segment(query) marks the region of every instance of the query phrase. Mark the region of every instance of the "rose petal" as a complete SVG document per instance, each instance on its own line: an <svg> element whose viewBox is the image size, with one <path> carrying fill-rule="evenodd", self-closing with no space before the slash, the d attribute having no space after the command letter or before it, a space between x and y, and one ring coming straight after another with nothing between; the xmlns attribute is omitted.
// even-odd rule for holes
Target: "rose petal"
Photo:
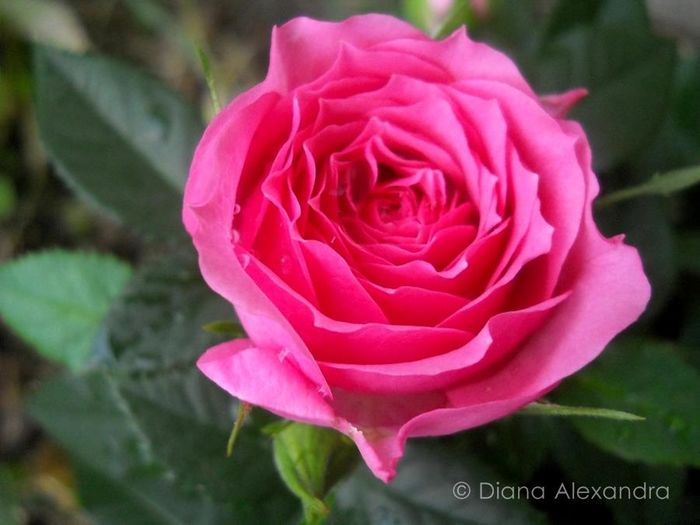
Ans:
<svg viewBox="0 0 700 525"><path fill-rule="evenodd" d="M536 96L512 60L502 53L484 44L473 41L467 35L465 27L461 26L451 35L441 41L421 40L388 39L374 47L381 50L401 50L405 53L429 58L453 75L455 80L480 79L494 81L511 86L534 99Z"/></svg>
<svg viewBox="0 0 700 525"><path fill-rule="evenodd" d="M338 55L342 43L348 43L360 48L367 48L389 39L400 38L420 40L429 40L426 36L409 24L396 18L384 15L371 14L351 17L340 23L324 22L302 17L294 19L279 27L273 28L269 71L266 81L278 91L287 92L318 77L332 66Z"/></svg>
<svg viewBox="0 0 700 525"><path fill-rule="evenodd" d="M496 98L509 125L509 136L525 166L537 173L540 179L538 195L541 203L541 215L554 229L551 249L547 257L541 258L539 264L530 266L527 276L537 287L539 298L550 297L557 283L562 266L578 234L585 205L586 184L581 175L581 168L576 152L576 138L562 134L560 123L543 110L538 101L502 83L476 80L459 83L462 91L478 96ZM552 148L552 144L557 144L557 148Z"/></svg>
<svg viewBox="0 0 700 525"><path fill-rule="evenodd" d="M319 392L319 385L309 381L284 355L280 360L280 350L258 348L250 340L239 339L220 344L210 349L199 358L197 366L208 378L235 397L241 400L264 408L283 417L325 426L330 425L335 417L332 408ZM261 370L265 375L265 381L260 381Z"/></svg>
<svg viewBox="0 0 700 525"><path fill-rule="evenodd" d="M554 310L568 298L566 294L530 308L515 312L505 312L492 317L480 332L463 345L454 345L450 350L417 360L381 364L364 361L359 363L345 363L321 361L320 366L329 383L347 390L377 394L410 394L445 388L467 377L476 376L477 380L480 374L506 356L540 326Z"/></svg>
<svg viewBox="0 0 700 525"><path fill-rule="evenodd" d="M582 88L578 88L559 94L546 95L539 98L541 103L547 112L554 117L558 119L563 119L576 104L588 95L588 90Z"/></svg>
<svg viewBox="0 0 700 525"><path fill-rule="evenodd" d="M326 393L330 391L315 361L302 341L279 311L246 273L232 246L233 234L230 224L234 215L235 200L244 161L262 120L278 104L279 96L272 94L263 94L265 87L259 87L242 96L224 110L208 128L196 150L185 192L183 220L199 253L201 274L211 288L235 305L239 317L252 320L244 326L248 334L256 343L274 337L294 354L296 361L305 374Z"/></svg>

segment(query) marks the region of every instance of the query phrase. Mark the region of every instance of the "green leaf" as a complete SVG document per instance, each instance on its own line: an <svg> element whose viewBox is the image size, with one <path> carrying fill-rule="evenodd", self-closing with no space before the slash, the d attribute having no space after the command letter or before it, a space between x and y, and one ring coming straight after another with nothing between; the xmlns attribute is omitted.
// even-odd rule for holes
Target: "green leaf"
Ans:
<svg viewBox="0 0 700 525"><path fill-rule="evenodd" d="M606 0L589 0L584 2L567 0L560 0L555 5L549 17L546 22L545 33L545 39L551 40L564 33L578 27L592 24L599 13Z"/></svg>
<svg viewBox="0 0 700 525"><path fill-rule="evenodd" d="M676 170L660 175L655 175L645 183L629 188L619 190L601 197L596 203L598 207L604 207L616 203L646 195L659 195L668 196L676 192L682 191L692 187L700 183L700 165Z"/></svg>
<svg viewBox="0 0 700 525"><path fill-rule="evenodd" d="M170 369L192 367L196 359L205 349L223 340L220 333L214 334L205 332L201 327L215 319L236 319L232 306L219 297L204 284L198 269L196 257L189 248L182 250L175 250L159 255L157 260L144 264L112 310L106 324L109 352L119 361L120 369L144 373L157 373ZM239 326L237 336L243 332Z"/></svg>
<svg viewBox="0 0 700 525"><path fill-rule="evenodd" d="M306 525L320 524L330 511L325 499L328 492L336 481L349 472L356 465L357 450L348 438L334 430L296 423L292 423L273 435L274 445L274 457L277 470L289 489L302 501Z"/></svg>
<svg viewBox="0 0 700 525"><path fill-rule="evenodd" d="M45 356L58 361L73 369L79 369L89 361L94 343L111 304L123 289L132 273L128 266L111 256L55 250L31 254L6 263L0 267L0 314L10 327Z"/></svg>
<svg viewBox="0 0 700 525"><path fill-rule="evenodd" d="M0 466L0 523L7 525L18 525L21 523L20 502L18 487L10 471L3 466Z"/></svg>
<svg viewBox="0 0 700 525"><path fill-rule="evenodd" d="M13 214L16 208L17 200L16 192L13 184L10 178L0 173L0 220L4 220Z"/></svg>
<svg viewBox="0 0 700 525"><path fill-rule="evenodd" d="M202 124L195 111L157 81L128 66L106 58L70 54L43 47L36 47L35 53L36 110L41 138L48 154L64 181L82 197L115 217L156 237L181 236L181 194L194 148L201 134Z"/></svg>
<svg viewBox="0 0 700 525"><path fill-rule="evenodd" d="M594 162L598 169L607 169L629 158L649 144L660 128L670 104L676 58L676 48L673 42L655 37L652 33L643 2L636 0L623 0L583 3L575 0L562 0L550 19L549 36L544 37L535 59L537 88L542 91L558 91L580 86L589 89L589 95L572 110L571 117L581 122L589 137L594 153ZM567 11L571 13L585 11L575 24L573 15L567 23L563 20Z"/></svg>
<svg viewBox="0 0 700 525"><path fill-rule="evenodd" d="M532 479L533 475L542 467L548 458L551 441L549 430L551 426L564 423L564 418L507 417L484 426L456 435L451 439L458 443L461 449L477 457L482 461L510 478L524 482Z"/></svg>
<svg viewBox="0 0 700 525"><path fill-rule="evenodd" d="M45 383L29 402L30 413L71 455L79 473L78 485L83 502L101 524L118 525L125 523L144 525L183 525L191 523L213 525L224 522L227 515L224 508L215 508L205 495L180 490L174 483L172 473L155 457L153 445L143 433L113 378L101 371L94 371L82 376L60 377Z"/></svg>
<svg viewBox="0 0 700 525"><path fill-rule="evenodd" d="M661 129L653 142L630 161L630 167L634 172L643 174L662 173L672 169L700 164L700 97L696 96L700 89L700 61L697 57L693 60L682 55L677 65L674 77L674 85L671 110L667 115Z"/></svg>
<svg viewBox="0 0 700 525"><path fill-rule="evenodd" d="M72 465L77 475L77 487L82 502L89 510L90 517L99 525L182 525L218 525L235 522L235 515L228 510L214 504L204 495L185 494L177 488L167 474L151 473L147 471L121 479L106 474L101 469L86 465L73 457Z"/></svg>
<svg viewBox="0 0 700 525"><path fill-rule="evenodd" d="M142 268L108 318L106 339L114 360L110 366L117 385L143 435L151 444L155 457L173 472L177 484L190 491L202 490L211 500L233 506L237 523L276 522L275 516L289 516L296 512L295 501L284 489L274 469L270 442L261 438L259 429L251 423L242 426L234 457L226 459L226 445L237 404L234 399L208 380L196 369L195 360L209 347L221 341L221 337L206 333L200 328L209 320L234 316L233 309L204 285L198 270L196 259L189 251L169 253Z"/></svg>
<svg viewBox="0 0 700 525"><path fill-rule="evenodd" d="M676 56L674 45L668 42L658 42L653 45L653 49L642 59L635 63L631 63L628 70L612 76L603 83L596 85L589 83L582 84L589 89L589 95L571 113L571 118L580 120L590 139L594 154L594 161L597 169L603 169L619 164L650 143L660 127L668 107Z"/></svg>
<svg viewBox="0 0 700 525"><path fill-rule="evenodd" d="M645 418L627 412L602 408L567 406L551 403L533 402L519 411L518 414L523 415L567 417L573 416L578 417L589 417L609 419L624 421L643 421Z"/></svg>
<svg viewBox="0 0 700 525"><path fill-rule="evenodd" d="M695 293L691 300L690 305L688 306L684 325L681 334L680 341L686 349L686 355L690 363L694 365L696 368L700 369L700 294Z"/></svg>
<svg viewBox="0 0 700 525"><path fill-rule="evenodd" d="M675 117L681 130L686 135L693 140L696 145L700 143L700 101L697 95L697 91L700 86L700 57L694 56L692 58L688 58L679 65L678 79L675 100L674 109Z"/></svg>
<svg viewBox="0 0 700 525"><path fill-rule="evenodd" d="M161 254L158 260L143 267L110 314L102 337L97 342L106 371L96 370L84 376L65 378L46 384L32 402L32 414L84 467L80 486L89 496L85 504L108 523L119 523L120 509L127 507L130 516L143 506L143 517L134 519L134 523L206 523L205 516L211 516L210 524L229 523L241 524L286 522L299 511L294 498L284 490L273 465L271 444L252 423L243 427L235 455L230 461L225 458L226 439L236 405L235 400L204 377L195 367L195 360L206 348L221 340L201 330L204 321L232 315L231 307L206 288L199 275L195 258L188 254ZM109 490L114 492L110 503Z"/></svg>
<svg viewBox="0 0 700 525"><path fill-rule="evenodd" d="M596 209L596 222L606 236L617 235L624 232L626 242L638 249L644 264L644 269L652 284L652 299L641 319L650 319L658 313L672 296L677 278L677 270L672 223L672 208L659 198L648 197L620 203L618 206Z"/></svg>
<svg viewBox="0 0 700 525"><path fill-rule="evenodd" d="M581 122L591 142L594 152L593 159L597 169L606 170L632 158L650 144L659 131L670 106L676 60L676 48L673 42L654 37L644 5L640 0L559 0L543 23L542 3L531 0L492 0L489 4L489 16L476 18L470 27L471 36L485 41L506 52L513 58L538 93L562 92L577 87L587 88L590 94L572 110L571 117Z"/></svg>
<svg viewBox="0 0 700 525"><path fill-rule="evenodd" d="M44 383L30 400L29 411L53 437L66 447L78 460L95 467L115 478L122 478L143 469L158 470L158 465L154 458L152 447L145 441L113 379L104 371L92 371L82 375L63 375Z"/></svg>
<svg viewBox="0 0 700 525"><path fill-rule="evenodd" d="M293 421L284 419L277 419L264 425L261 430L265 435L273 436L278 433L282 431L290 425L294 423Z"/></svg>
<svg viewBox="0 0 700 525"><path fill-rule="evenodd" d="M334 509L329 523L336 525L382 525L386 524L417 525L533 525L545 523L544 517L530 507L523 501L480 497L481 483L493 485L507 482L486 466L474 455L457 454L456 451L409 443L406 453L400 464L398 475L390 484L385 485L372 476L366 468L359 468L351 478L341 484L335 492ZM466 486L456 484L466 483L469 487L469 496L461 500L466 493ZM488 485L483 485L485 491L490 490Z"/></svg>
<svg viewBox="0 0 700 525"><path fill-rule="evenodd" d="M628 460L660 465L700 465L700 413L697 409L697 401L700 397L700 373L681 359L669 344L634 339L611 346L601 358L555 391L556 399L568 404L593 403L641 415L647 419L643 422L631 423L612 422L591 418L573 418L569 421L590 441L605 450Z"/></svg>
<svg viewBox="0 0 700 525"><path fill-rule="evenodd" d="M268 442L261 438L259 430L247 425L241 431L233 458L226 458L226 446L232 414L235 410L234 400L211 383L193 366L187 369L175 370L155 376L135 377L131 379L120 377L117 381L139 427L150 444L156 457L171 469L178 485L189 491L200 490L213 501L231 506L236 516L236 523L275 522L275 516L292 516L296 511L293 499L285 491L277 476L271 458L272 452Z"/></svg>
<svg viewBox="0 0 700 525"><path fill-rule="evenodd" d="M660 467L628 462L605 452L585 440L569 426L561 425L550 426L550 445L558 466L570 480L574 480L579 486L602 487L629 487L633 489L646 483L647 487L668 487L668 499L663 498L664 493L652 493L652 497L611 499L604 502L611 509L615 517L614 524L619 525L655 525L659 523L666 525L680 525L686 523L682 518L687 500L684 496L684 487L686 479L686 469L671 467Z"/></svg>

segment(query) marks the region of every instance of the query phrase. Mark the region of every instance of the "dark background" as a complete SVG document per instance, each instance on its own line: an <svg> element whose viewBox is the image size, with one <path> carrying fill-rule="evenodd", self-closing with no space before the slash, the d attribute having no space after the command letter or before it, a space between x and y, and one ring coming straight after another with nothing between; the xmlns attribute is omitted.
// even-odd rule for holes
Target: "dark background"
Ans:
<svg viewBox="0 0 700 525"><path fill-rule="evenodd" d="M73 50L98 52L136 64L158 77L210 116L210 103L192 42L199 42L210 56L223 101L264 77L271 26L300 14L336 19L364 11L402 12L402 1L320 0L197 1L191 0L73 0L62 2L29 2L0 0L0 262L50 246L112 253L137 265L144 249L139 237L77 200L56 177L39 143L33 109L32 42L50 43ZM520 483L553 487L568 479L596 485L607 480L668 482L673 488L673 502L632 503L530 502L548 515L551 523L699 523L700 476L697 469L633 465L598 449L560 421L513 418L467 434L439 441L447 447L471 448ZM700 68L698 58L700 14L694 2L652 1L654 32L671 40L646 42L648 51L631 37L612 49L638 46L648 58L661 45L670 45L676 50L670 83L647 77L650 100L662 101L658 106L642 104L624 118L628 129L649 127L648 135L625 148L626 135L612 133L605 125L618 117L617 106L602 114L580 113L585 125L589 119L603 190L609 191L646 180L654 173L700 162ZM640 248L655 290L651 307L637 330L637 335L674 342L683 358L697 367L700 363L700 259L698 189L671 198L649 197L604 210L598 217L608 235L626 230L629 242ZM59 369L20 341L0 320L0 480L10 480L19 508L15 514L20 523L43 524L90 523L77 495L75 469L65 452L25 413L24 400ZM515 2L503 2L515 14L477 23L473 33L509 51L540 92L570 88L595 78L597 72L574 66L601 59L585 54L560 54L561 42L536 50L527 33L539 31L558 2L518 2L533 4L534 27L521 17ZM571 8L561 16L574 19L543 29L555 33L562 27L592 24L585 9ZM619 141L620 148L611 148L611 141ZM547 443L547 452L540 451L542 441ZM596 0L580 4L601 4Z"/></svg>

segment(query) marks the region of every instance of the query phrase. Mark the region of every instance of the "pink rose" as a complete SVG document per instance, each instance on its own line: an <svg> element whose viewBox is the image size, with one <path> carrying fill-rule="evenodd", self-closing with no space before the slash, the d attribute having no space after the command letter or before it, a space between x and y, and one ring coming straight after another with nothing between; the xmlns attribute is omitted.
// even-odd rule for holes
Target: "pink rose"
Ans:
<svg viewBox="0 0 700 525"><path fill-rule="evenodd" d="M619 237L604 239L592 219L592 202L598 191L588 142L579 124L562 119L566 109L584 94L581 90L539 100L507 56L471 40L462 29L443 41L434 41L407 24L390 16L366 15L335 23L299 18L273 30L269 72L263 82L232 101L209 126L197 149L186 188L184 221L198 251L206 283L233 304L250 339L230 341L208 350L197 363L204 374L234 396L286 418L335 428L351 437L375 476L390 481L408 437L447 435L500 418L535 400L595 358L616 334L639 317L651 293L637 252Z"/></svg>
<svg viewBox="0 0 700 525"><path fill-rule="evenodd" d="M438 18L443 18L448 14L454 3L454 0L430 0L428 4L431 12Z"/></svg>
<svg viewBox="0 0 700 525"><path fill-rule="evenodd" d="M454 0L429 0L428 5L430 11L437 19L441 19L447 16L454 5ZM477 17L482 18L487 16L490 8L489 4L489 0L470 0L469 5Z"/></svg>

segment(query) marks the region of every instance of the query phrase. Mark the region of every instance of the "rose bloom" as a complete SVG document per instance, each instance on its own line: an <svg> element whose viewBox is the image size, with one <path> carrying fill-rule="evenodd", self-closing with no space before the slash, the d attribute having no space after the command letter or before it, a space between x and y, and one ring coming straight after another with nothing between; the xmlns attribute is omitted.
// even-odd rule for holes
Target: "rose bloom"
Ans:
<svg viewBox="0 0 700 525"><path fill-rule="evenodd" d="M428 7L431 13L437 18L443 18L447 16L454 5L454 0L428 0ZM487 16L490 8L489 4L489 0L470 0L469 5L475 15L481 18Z"/></svg>
<svg viewBox="0 0 700 525"><path fill-rule="evenodd" d="M538 99L509 58L487 46L471 41L463 29L437 42L397 18L366 14L336 24L299 18L273 30L269 72L263 82L234 99L208 127L195 153L185 193L184 222L197 247L202 274L212 288L233 304L249 338L226 342L208 350L197 363L204 374L235 397L286 418L337 429L353 439L370 469L384 482L391 479L408 437L448 435L500 418L537 399L596 357L614 336L639 317L651 293L637 252L618 237L605 239L592 219L592 202L598 191L588 140L579 125L562 117L584 91Z"/></svg>
<svg viewBox="0 0 700 525"><path fill-rule="evenodd" d="M428 5L430 10L436 17L441 18L447 15L454 4L454 0L429 0Z"/></svg>

